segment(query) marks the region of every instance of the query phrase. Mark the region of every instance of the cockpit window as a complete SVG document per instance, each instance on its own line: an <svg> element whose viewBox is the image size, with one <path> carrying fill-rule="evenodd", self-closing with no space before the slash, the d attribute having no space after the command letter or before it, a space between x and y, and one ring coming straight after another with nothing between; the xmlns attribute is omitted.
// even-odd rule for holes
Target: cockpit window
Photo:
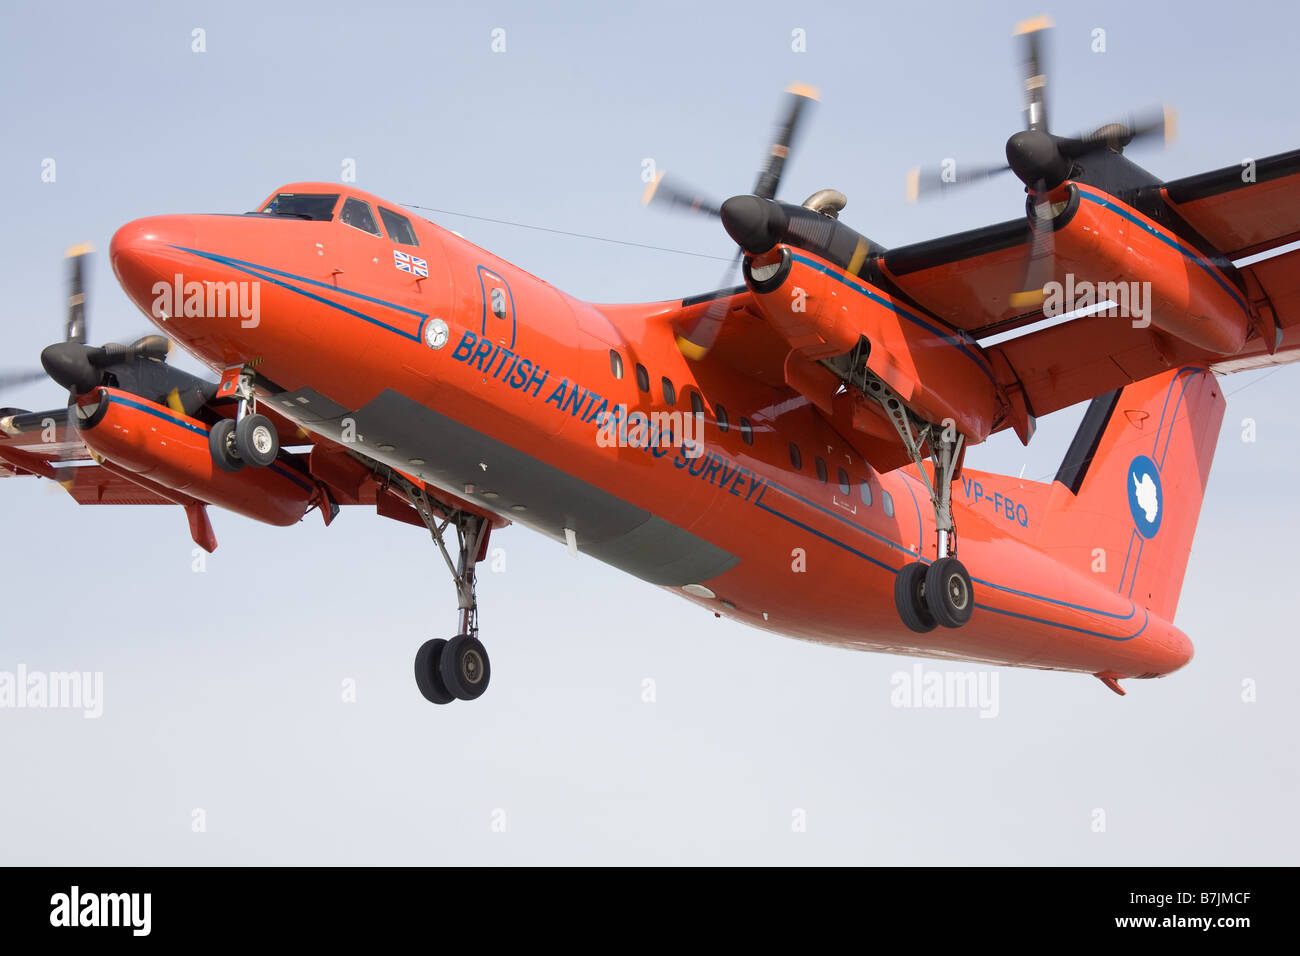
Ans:
<svg viewBox="0 0 1300 956"><path fill-rule="evenodd" d="M355 198L348 198L345 202L340 217L340 221L354 227L376 236L381 235L373 214L368 204Z"/></svg>
<svg viewBox="0 0 1300 956"><path fill-rule="evenodd" d="M382 221L390 239L395 243L418 246L418 242L411 224L408 218L384 207L380 206L379 210Z"/></svg>
<svg viewBox="0 0 1300 956"><path fill-rule="evenodd" d="M268 214L311 220L328 221L332 219L333 210L340 194L313 194L279 193L269 201L261 212Z"/></svg>

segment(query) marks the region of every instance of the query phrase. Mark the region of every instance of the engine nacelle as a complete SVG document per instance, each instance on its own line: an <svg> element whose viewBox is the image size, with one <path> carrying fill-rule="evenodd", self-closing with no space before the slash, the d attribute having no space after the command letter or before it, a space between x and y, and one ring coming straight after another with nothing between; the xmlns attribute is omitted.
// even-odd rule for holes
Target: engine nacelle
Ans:
<svg viewBox="0 0 1300 956"><path fill-rule="evenodd" d="M746 275L756 303L769 323L802 358L813 362L850 353L864 336L870 344L866 367L892 388L919 417L932 422L953 421L957 430L973 443L985 439L996 424L1003 406L993 372L977 345L962 333L946 327L871 284L802 249L781 246L746 263ZM818 396L808 396L819 405Z"/></svg>
<svg viewBox="0 0 1300 956"><path fill-rule="evenodd" d="M247 467L236 473L223 472L213 462L209 448L209 425L128 392L102 387L79 399L75 416L80 437L93 452L124 470L157 484L264 523L283 527L298 522L318 497L318 490L311 479L278 462L264 468Z"/></svg>
<svg viewBox="0 0 1300 956"><path fill-rule="evenodd" d="M1115 198L1085 186L1073 184L1067 221L1055 230L1055 255L1060 268L1102 285L1142 287L1140 283L1149 281L1150 297L1142 321L1196 347L1220 355L1234 355L1242 349L1249 333L1250 310L1245 298L1223 271L1188 243L1149 224L1144 217ZM1063 307L1068 311L1074 304L1066 303Z"/></svg>

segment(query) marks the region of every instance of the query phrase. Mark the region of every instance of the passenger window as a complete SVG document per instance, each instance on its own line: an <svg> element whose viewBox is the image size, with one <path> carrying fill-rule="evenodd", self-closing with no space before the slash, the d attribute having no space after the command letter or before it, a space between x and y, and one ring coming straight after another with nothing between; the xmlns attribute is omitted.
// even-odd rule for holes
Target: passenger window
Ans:
<svg viewBox="0 0 1300 956"><path fill-rule="evenodd" d="M815 460L816 473L819 480L824 483L827 482L828 478L827 466L823 459L818 455Z"/></svg>
<svg viewBox="0 0 1300 956"><path fill-rule="evenodd" d="M802 466L802 462L801 453L798 447L795 443L791 442L789 446L790 459L792 467L796 470L801 470Z"/></svg>
<svg viewBox="0 0 1300 956"><path fill-rule="evenodd" d="M380 206L379 210L382 221L390 239L395 243L418 246L418 242L410 221L407 217Z"/></svg>
<svg viewBox="0 0 1300 956"><path fill-rule="evenodd" d="M717 424L720 431L726 433L729 429L729 420L725 408L719 404L715 408L715 412Z"/></svg>
<svg viewBox="0 0 1300 956"><path fill-rule="evenodd" d="M345 202L340 217L340 221L348 225L376 236L380 235L379 229L369 205L363 201L353 198L348 198Z"/></svg>
<svg viewBox="0 0 1300 956"><path fill-rule="evenodd" d="M739 420L740 428L743 441L748 445L753 445L753 430L751 424L748 419L742 416Z"/></svg>
<svg viewBox="0 0 1300 956"><path fill-rule="evenodd" d="M644 392L649 392L650 388L649 374L643 364L637 363L635 367L636 380L638 388Z"/></svg>
<svg viewBox="0 0 1300 956"><path fill-rule="evenodd" d="M863 504L869 507L872 503L872 494L869 479L863 479L860 484L860 494Z"/></svg>
<svg viewBox="0 0 1300 956"><path fill-rule="evenodd" d="M702 398L698 391L693 390L689 392L690 398L690 402L693 414L698 415L703 415L705 410Z"/></svg>
<svg viewBox="0 0 1300 956"><path fill-rule="evenodd" d="M894 517L894 506L892 496L887 492L882 490L882 504L884 512L887 517Z"/></svg>
<svg viewBox="0 0 1300 956"><path fill-rule="evenodd" d="M490 294L490 305L492 313L499 319L504 319L506 316L506 296L505 291L498 287L492 287Z"/></svg>
<svg viewBox="0 0 1300 956"><path fill-rule="evenodd" d="M842 492L847 495L850 491L850 482L848 474L843 468L839 468L837 477Z"/></svg>
<svg viewBox="0 0 1300 956"><path fill-rule="evenodd" d="M674 386L670 379L665 376L661 381L664 402L669 406L674 406L676 402L676 394Z"/></svg>
<svg viewBox="0 0 1300 956"><path fill-rule="evenodd" d="M609 353L611 371L615 380L621 380L623 377L623 362L620 354L612 348Z"/></svg>

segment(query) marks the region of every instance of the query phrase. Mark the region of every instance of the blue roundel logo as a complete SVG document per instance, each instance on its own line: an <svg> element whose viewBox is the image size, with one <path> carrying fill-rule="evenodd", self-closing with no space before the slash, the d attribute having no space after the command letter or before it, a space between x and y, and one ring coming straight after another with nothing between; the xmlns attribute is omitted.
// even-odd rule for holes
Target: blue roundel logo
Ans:
<svg viewBox="0 0 1300 956"><path fill-rule="evenodd" d="M1130 509L1137 529L1142 536L1149 539L1154 537L1160 528L1163 512L1163 493L1158 468L1152 460L1145 456L1139 456L1130 463L1127 473L1127 493Z"/></svg>

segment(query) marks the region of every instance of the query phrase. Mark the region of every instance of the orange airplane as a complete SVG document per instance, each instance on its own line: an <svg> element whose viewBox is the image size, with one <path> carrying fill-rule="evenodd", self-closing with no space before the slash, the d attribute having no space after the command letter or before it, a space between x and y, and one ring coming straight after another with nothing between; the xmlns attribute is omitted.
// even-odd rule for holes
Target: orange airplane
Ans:
<svg viewBox="0 0 1300 956"><path fill-rule="evenodd" d="M1064 138L1047 130L1039 24L1023 28L1028 127L1007 141L1007 166L1027 187L1026 213L1006 223L888 250L843 224L844 196L824 189L799 206L774 199L810 90L797 87L754 192L716 204L666 180L652 183L651 201L715 215L736 243L745 284L679 300L633 305L589 305L381 197L323 181L284 185L250 214L166 215L131 221L114 234L109 255L120 286L161 331L129 345L86 345L82 249L73 252L66 339L42 352L44 371L70 393L66 409L36 412L0 408L0 473L57 479L80 504L173 504L184 508L195 543L216 548L208 504L278 526L317 510L327 525L349 504L430 530L455 583L459 616L454 638L428 640L415 655L417 687L432 703L477 699L490 683L489 657L478 637L475 574L491 535L514 521L727 617L791 637L860 649L1094 674L1120 694L1119 679L1163 677L1191 659L1192 643L1172 624L1225 404L1216 375L1300 358L1300 251L1242 263L1300 239L1300 151L1165 183L1122 156L1128 141L1169 131L1165 115ZM1054 482L1040 483L963 468L967 448L1008 427L1028 443L1037 417L1086 400L1091 402ZM934 192L993 173L961 167L912 177L915 193ZM208 382L166 364L171 339L221 376Z"/></svg>

